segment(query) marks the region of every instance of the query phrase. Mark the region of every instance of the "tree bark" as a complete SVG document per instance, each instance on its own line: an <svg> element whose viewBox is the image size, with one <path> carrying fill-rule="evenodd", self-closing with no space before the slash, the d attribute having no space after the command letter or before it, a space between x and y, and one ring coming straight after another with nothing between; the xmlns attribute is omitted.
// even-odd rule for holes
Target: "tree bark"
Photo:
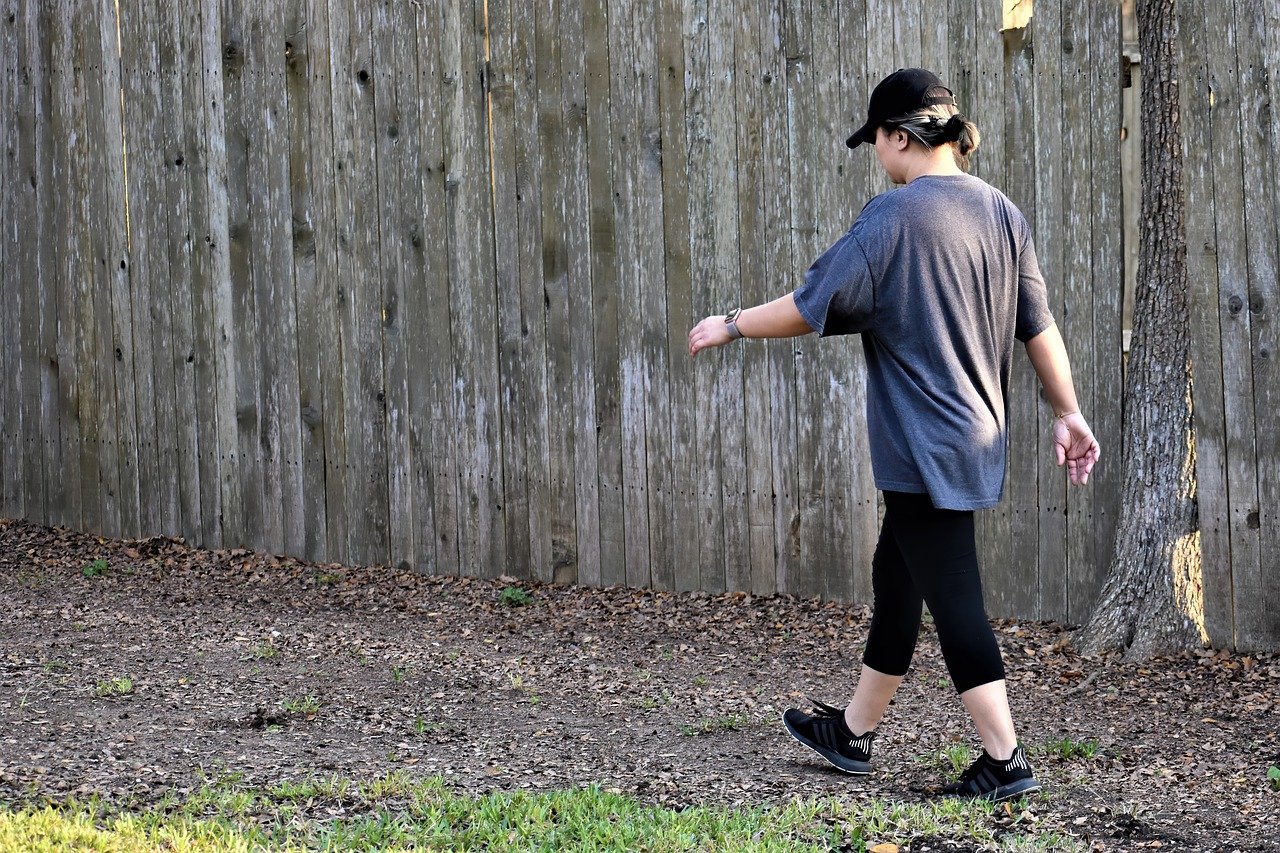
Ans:
<svg viewBox="0 0 1280 853"><path fill-rule="evenodd" d="M1207 638L1203 626L1203 594L1196 499L1194 422L1192 416L1189 307L1182 149L1176 60L1177 26L1173 0L1139 0L1136 8L1142 64L1141 122L1143 130L1140 252L1122 436L1123 490L1113 558L1100 600L1079 642L1084 652L1124 651L1127 657L1141 658L1201 646Z"/></svg>

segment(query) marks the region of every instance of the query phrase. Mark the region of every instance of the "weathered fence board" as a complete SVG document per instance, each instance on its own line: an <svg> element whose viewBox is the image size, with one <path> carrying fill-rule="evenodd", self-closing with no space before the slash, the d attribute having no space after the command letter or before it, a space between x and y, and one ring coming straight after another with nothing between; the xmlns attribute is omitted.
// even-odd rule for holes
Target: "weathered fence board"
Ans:
<svg viewBox="0 0 1280 853"><path fill-rule="evenodd" d="M134 536L168 532L208 546L246 546L328 560L398 564L436 572L681 589L776 591L867 601L880 509L865 448L865 369L857 340L753 342L688 359L684 334L700 316L780 296L888 183L869 151L842 148L874 82L899 66L937 67L984 134L973 168L1020 204L1032 226L1053 309L1069 345L1082 404L1105 447L1092 487L1068 490L1051 457L1050 412L1020 351L1011 383L1008 499L978 520L989 601L994 613L1083 621L1106 571L1119 493L1123 257L1119 10L1107 0L1038 3L1028 26L1002 34L998 5L977 0L743 2L598 0L401 2L204 0L177 8L151 0L78 14L76 4L0 0L3 174L0 278L10 310L1 319L0 512ZM1206 629L1217 642L1274 645L1280 440L1265 419L1276 408L1277 139L1277 0L1220 8L1190 0L1182 5L1182 52Z"/></svg>

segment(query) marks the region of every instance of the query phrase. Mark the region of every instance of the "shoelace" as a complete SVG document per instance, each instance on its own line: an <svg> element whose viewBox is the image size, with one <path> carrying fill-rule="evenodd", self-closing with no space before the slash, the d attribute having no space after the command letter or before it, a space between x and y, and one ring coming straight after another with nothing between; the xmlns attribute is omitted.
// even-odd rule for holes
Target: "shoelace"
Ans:
<svg viewBox="0 0 1280 853"><path fill-rule="evenodd" d="M816 713L813 716L817 717L839 719L843 719L844 710L830 705L819 700L808 698Z"/></svg>

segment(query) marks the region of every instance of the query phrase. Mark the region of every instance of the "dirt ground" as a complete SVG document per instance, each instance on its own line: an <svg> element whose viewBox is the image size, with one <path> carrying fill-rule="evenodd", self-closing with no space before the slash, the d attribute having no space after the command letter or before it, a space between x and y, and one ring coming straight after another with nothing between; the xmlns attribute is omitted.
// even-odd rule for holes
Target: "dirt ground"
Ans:
<svg viewBox="0 0 1280 853"><path fill-rule="evenodd" d="M844 702L869 620L866 609L791 598L569 588L497 581L427 577L388 569L309 564L241 551L199 551L168 539L122 542L0 519L0 800L95 794L144 802L236 772L253 784L335 774L365 779L396 770L443 778L461 792L564 788L595 781L655 804L773 804L800 797L883 798L914 803L929 796L945 777L940 750L976 740L948 683L933 632L926 625L915 664L878 735L873 775L856 780L833 771L786 736L778 721L781 710L811 697ZM1280 796L1266 781L1267 768L1280 763L1280 657L1206 652L1141 664L1080 657L1070 649L1071 630L1062 624L998 623L1016 719L1046 790L1023 815L993 814L1008 832L1069 834L1102 849L1280 850ZM1067 745L1098 742L1093 757L1067 756ZM913 843L915 849L965 849L939 838Z"/></svg>

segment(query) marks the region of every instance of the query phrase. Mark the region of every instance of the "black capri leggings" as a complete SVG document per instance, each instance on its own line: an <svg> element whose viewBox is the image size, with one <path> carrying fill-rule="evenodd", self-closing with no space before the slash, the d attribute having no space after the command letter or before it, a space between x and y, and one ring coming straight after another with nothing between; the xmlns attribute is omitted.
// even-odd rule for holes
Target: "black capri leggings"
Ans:
<svg viewBox="0 0 1280 853"><path fill-rule="evenodd" d="M886 511L873 562L874 609L863 663L886 675L905 676L913 655L921 621L922 603L927 603L937 629L941 649L956 691L962 693L973 687L1005 678L999 648L985 614L976 550L973 512L936 509L927 494L884 492Z"/></svg>

